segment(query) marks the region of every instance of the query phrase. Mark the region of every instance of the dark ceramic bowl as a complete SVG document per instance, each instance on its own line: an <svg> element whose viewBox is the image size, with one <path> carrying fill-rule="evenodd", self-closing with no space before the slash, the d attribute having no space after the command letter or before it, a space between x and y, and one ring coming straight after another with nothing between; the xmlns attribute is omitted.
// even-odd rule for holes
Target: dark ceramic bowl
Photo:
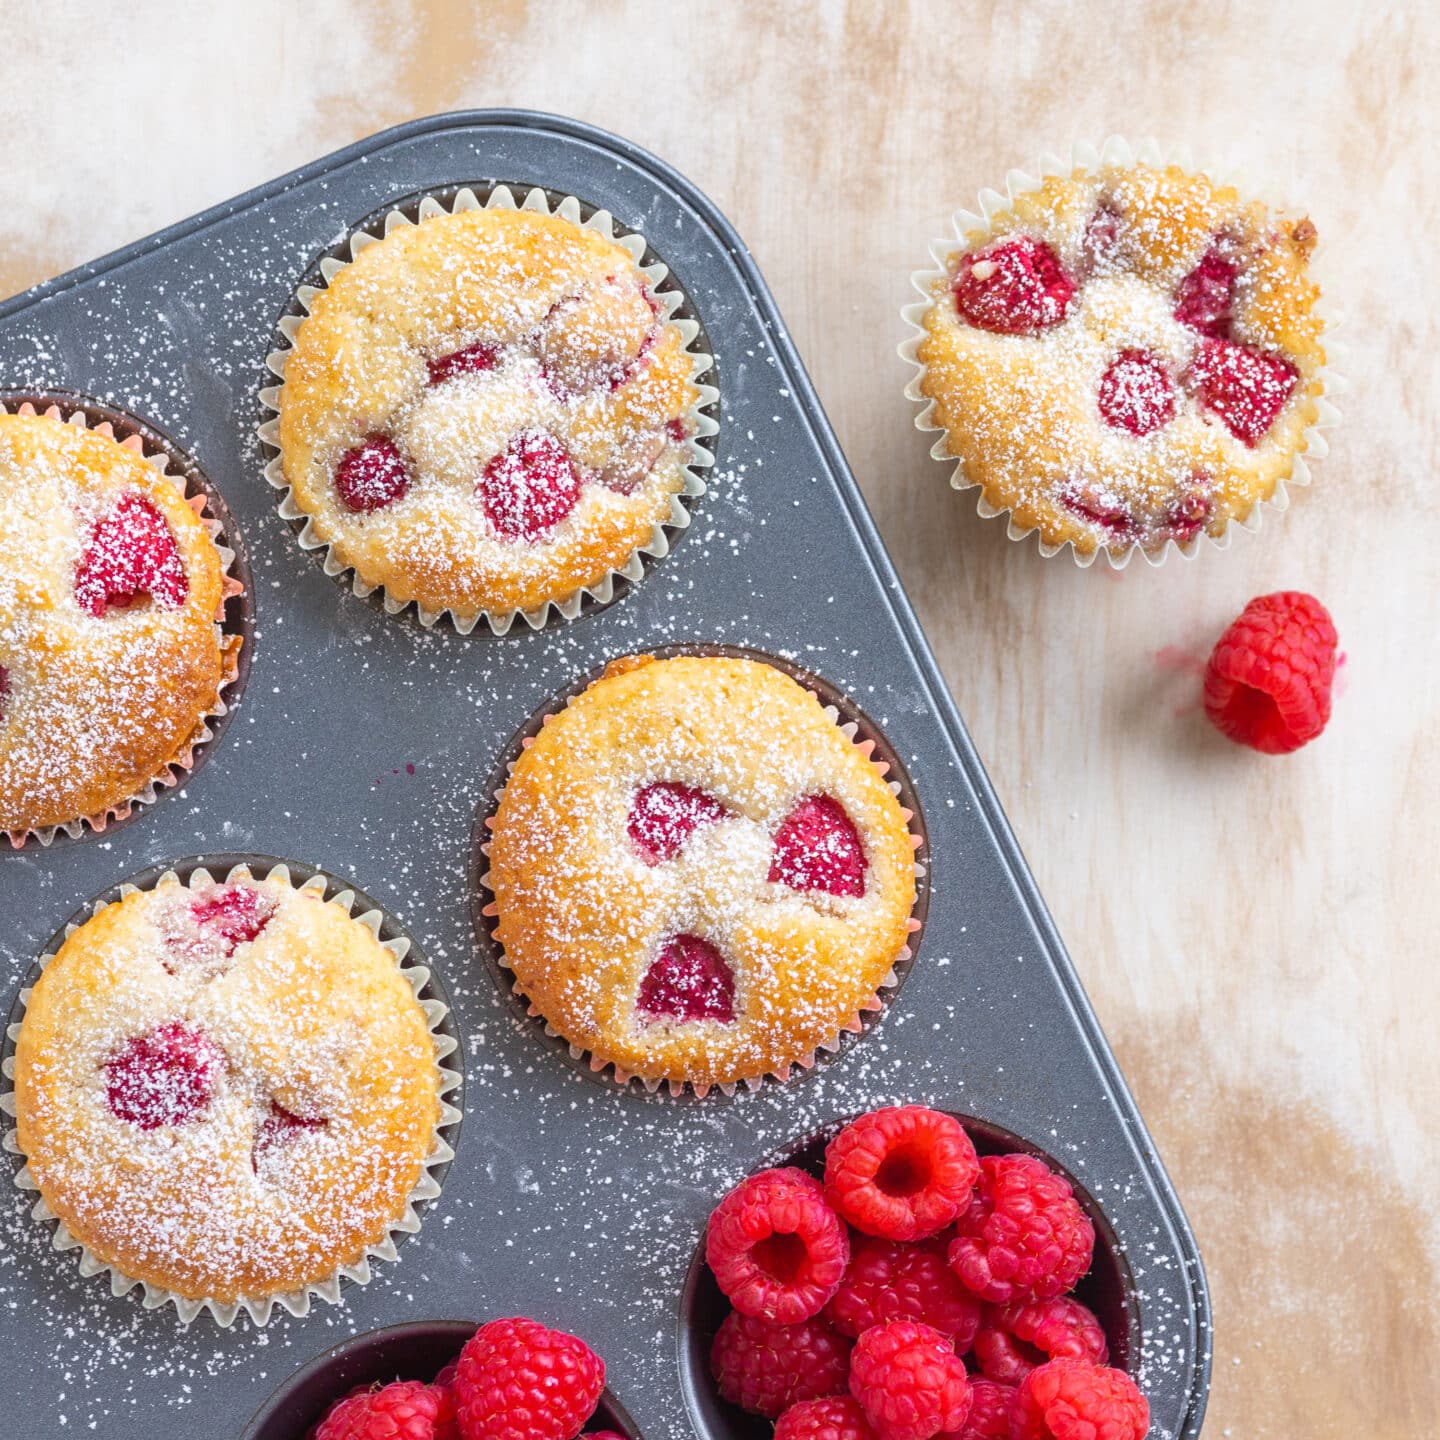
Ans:
<svg viewBox="0 0 1440 1440"><path fill-rule="evenodd" d="M1111 1365L1132 1371L1138 1366L1140 1345L1139 1309L1132 1273L1111 1225L1098 1204L1070 1172L1039 1147L1006 1130L954 1110L981 1155L1020 1151L1039 1156L1071 1182L1078 1200L1095 1226L1096 1242L1092 1268L1075 1288L1075 1296L1095 1313L1106 1333ZM691 1262L682 1293L679 1327L679 1361L682 1392L695 1433L702 1440L770 1440L771 1422L741 1411L721 1398L710 1371L709 1354L716 1332L730 1308L705 1260L703 1234ZM767 1165L795 1165L819 1177L823 1172L825 1147L847 1121L835 1123L769 1159Z"/></svg>
<svg viewBox="0 0 1440 1440"><path fill-rule="evenodd" d="M450 1320L419 1321L376 1330L349 1339L311 1360L281 1385L251 1419L240 1440L305 1440L313 1426L323 1417L331 1405L356 1386L400 1380L430 1380L454 1358L476 1329L478 1322ZM586 1429L593 1430L612 1429L631 1440L642 1440L640 1431L608 1388Z"/></svg>

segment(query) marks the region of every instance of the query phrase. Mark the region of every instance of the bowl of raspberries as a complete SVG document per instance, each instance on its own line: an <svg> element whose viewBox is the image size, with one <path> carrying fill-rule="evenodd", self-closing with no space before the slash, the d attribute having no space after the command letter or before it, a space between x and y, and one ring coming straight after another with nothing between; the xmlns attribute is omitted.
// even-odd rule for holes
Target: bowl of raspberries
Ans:
<svg viewBox="0 0 1440 1440"><path fill-rule="evenodd" d="M1020 1440L1142 1440L1149 1430L1148 1404L1124 1366L1139 1345L1134 1288L1123 1256L1097 1205L1048 1159L1008 1133L966 1117L914 1104L876 1110L799 1145L786 1163L751 1175L723 1198L712 1214L685 1287L681 1349L682 1380L695 1429L706 1440Z"/></svg>
<svg viewBox="0 0 1440 1440"><path fill-rule="evenodd" d="M605 1385L605 1363L581 1339L526 1318L503 1318L480 1325L462 1321L422 1321L381 1329L348 1340L297 1371L267 1402L251 1421L241 1440L640 1440L640 1431Z"/></svg>

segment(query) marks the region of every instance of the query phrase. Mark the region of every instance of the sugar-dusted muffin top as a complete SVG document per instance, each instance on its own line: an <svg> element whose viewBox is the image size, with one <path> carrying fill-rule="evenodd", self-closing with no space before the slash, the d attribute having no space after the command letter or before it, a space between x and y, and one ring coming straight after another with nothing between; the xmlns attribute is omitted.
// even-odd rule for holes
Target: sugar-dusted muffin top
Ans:
<svg viewBox="0 0 1440 1440"><path fill-rule="evenodd" d="M365 582L433 613L449 610L461 619L535 609L605 580L672 519L672 501L682 490L697 389L690 379L696 363L630 254L612 239L558 215L496 208L434 215L368 246L314 298L286 359L278 429L285 481L316 535Z"/></svg>
<svg viewBox="0 0 1440 1440"><path fill-rule="evenodd" d="M15 1089L19 1143L44 1200L79 1240L120 1273L193 1299L260 1299L298 1290L356 1262L404 1216L438 1126L440 1072L425 1015L393 955L340 905L276 878L183 886L174 876L108 906L73 933L43 971L30 997L17 1043Z"/></svg>
<svg viewBox="0 0 1440 1440"><path fill-rule="evenodd" d="M969 482L982 486L986 500L1051 545L1072 542L1077 552L1156 550L1241 521L1288 476L1323 389L1322 323L1312 309L1319 292L1306 271L1317 233L1310 220L1285 218L1200 175L1140 164L1048 178L992 217L988 230L966 235L936 282L917 351L920 393L934 402L934 417Z"/></svg>
<svg viewBox="0 0 1440 1440"><path fill-rule="evenodd" d="M225 581L217 548L177 482L161 474L139 454L107 436L46 416L0 413L0 829L15 834L73 822L124 805L172 761L186 754L218 700L224 657L218 623Z"/></svg>
<svg viewBox="0 0 1440 1440"><path fill-rule="evenodd" d="M869 756L843 733L812 693L770 665L742 658L684 657L622 660L548 722L518 760L497 807L489 856L497 935L520 992L571 1043L625 1074L704 1087L781 1074L835 1040L874 1000L904 947L915 894L914 848L904 812Z"/></svg>

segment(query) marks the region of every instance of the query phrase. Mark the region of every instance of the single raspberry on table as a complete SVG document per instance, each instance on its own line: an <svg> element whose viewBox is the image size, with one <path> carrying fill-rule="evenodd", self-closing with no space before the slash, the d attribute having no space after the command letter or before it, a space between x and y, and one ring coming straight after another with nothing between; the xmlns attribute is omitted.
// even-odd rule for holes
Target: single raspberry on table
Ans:
<svg viewBox="0 0 1440 1440"><path fill-rule="evenodd" d="M198 1118L211 1102L225 1067L225 1057L217 1045L203 1032L188 1023L170 1022L126 1042L104 1063L107 1107L117 1118L145 1130L186 1124Z"/></svg>
<svg viewBox="0 0 1440 1440"><path fill-rule="evenodd" d="M1016 1385L1032 1370L1051 1359L1063 1358L1103 1365L1109 1356L1104 1331L1095 1315L1083 1304L1069 1296L1058 1296L1049 1300L987 1308L974 1342L975 1356L985 1377L1007 1385Z"/></svg>
<svg viewBox="0 0 1440 1440"><path fill-rule="evenodd" d="M982 1376L971 1375L970 1380L972 1403L966 1421L958 1430L939 1434L934 1440L1008 1440L1010 1432L1010 1416L1016 1391L1015 1387L994 1382Z"/></svg>
<svg viewBox="0 0 1440 1440"><path fill-rule="evenodd" d="M488 461L478 483L478 493L485 512L494 528L506 540L534 543L546 538L573 510L580 497L581 475L564 444L548 431L534 428L516 433L505 449Z"/></svg>
<svg viewBox="0 0 1440 1440"><path fill-rule="evenodd" d="M848 1395L837 1395L798 1403L785 1411L776 1424L773 1440L879 1440L858 1402Z"/></svg>
<svg viewBox="0 0 1440 1440"><path fill-rule="evenodd" d="M1295 367L1280 355L1220 339L1207 338L1198 343L1187 377L1201 404L1221 420L1232 435L1252 449L1268 431L1294 389L1299 375Z"/></svg>
<svg viewBox="0 0 1440 1440"><path fill-rule="evenodd" d="M732 1311L719 1326L710 1354L711 1370L723 1398L747 1411L774 1419L798 1402L844 1393L850 1364L851 1343L818 1317L787 1326Z"/></svg>
<svg viewBox="0 0 1440 1440"><path fill-rule="evenodd" d="M748 1178L728 1194L711 1215L706 1236L706 1258L721 1289L739 1313L791 1325L818 1314L839 1287L850 1258L849 1238L843 1223L827 1203L820 1182L795 1167L766 1170Z"/></svg>
<svg viewBox="0 0 1440 1440"><path fill-rule="evenodd" d="M826 795L811 795L800 800L778 827L773 840L773 857L767 880L800 891L816 891L850 897L863 896L868 865L859 834L841 803Z"/></svg>
<svg viewBox="0 0 1440 1440"><path fill-rule="evenodd" d="M410 472L395 442L386 435L377 432L366 436L362 444L345 452L334 470L333 483L342 502L348 509L363 513L373 512L396 502L406 494L411 484Z"/></svg>
<svg viewBox="0 0 1440 1440"><path fill-rule="evenodd" d="M1067 1181L1034 1156L1013 1153L983 1157L976 1197L956 1222L956 1236L949 1245L948 1259L952 1269L974 1294L993 1304L1049 1299L1070 1290L1088 1269L1093 1255L1094 1230Z"/></svg>
<svg viewBox="0 0 1440 1440"><path fill-rule="evenodd" d="M1056 253L1046 244L1020 235L964 256L958 263L951 286L958 313L974 327L995 333L1032 334L1058 324L1065 318L1078 287L1064 270Z"/></svg>
<svg viewBox="0 0 1440 1440"><path fill-rule="evenodd" d="M970 1387L965 1366L946 1337L920 1322L900 1320L871 1328L860 1337L851 1358L850 1390L881 1440L930 1440L941 1432L958 1430L967 1419L971 1403Z"/></svg>
<svg viewBox="0 0 1440 1440"><path fill-rule="evenodd" d="M597 1406L605 1386L605 1366L599 1357L580 1339L523 1317L494 1320L480 1327L461 1350L452 1386L462 1440L573 1440Z"/></svg>
<svg viewBox="0 0 1440 1440"><path fill-rule="evenodd" d="M1322 734L1330 718L1338 639L1329 611L1311 595L1290 590L1253 598L1220 638L1210 656L1204 674L1204 706L1207 717L1228 738L1267 754L1290 753Z"/></svg>
<svg viewBox="0 0 1440 1440"><path fill-rule="evenodd" d="M936 1234L954 1220L970 1202L980 1169L975 1150L958 1119L920 1105L877 1109L846 1126L826 1148L825 1195L838 1214L863 1233L907 1242Z"/></svg>
<svg viewBox="0 0 1440 1440"><path fill-rule="evenodd" d="M840 1333L856 1337L873 1326L899 1319L919 1320L946 1335L961 1355L970 1349L981 1321L981 1303L967 1291L945 1262L943 1252L933 1247L863 1237L852 1245L852 1259L840 1286L823 1314Z"/></svg>
<svg viewBox="0 0 1440 1440"><path fill-rule="evenodd" d="M1010 1417L1010 1440L1142 1440L1149 1428L1149 1405L1130 1377L1121 1370L1059 1358L1033 1370L1018 1387Z"/></svg>
<svg viewBox="0 0 1440 1440"><path fill-rule="evenodd" d="M434 1388L420 1381L401 1381L351 1394L335 1405L314 1431L314 1440L437 1440L436 1423L440 1402Z"/></svg>
<svg viewBox="0 0 1440 1440"><path fill-rule="evenodd" d="M145 493L127 490L96 520L82 548L74 573L73 590L77 606L96 618L104 616L112 606L122 608L146 594L163 608L176 609L183 605L190 589L179 547L160 509Z"/></svg>

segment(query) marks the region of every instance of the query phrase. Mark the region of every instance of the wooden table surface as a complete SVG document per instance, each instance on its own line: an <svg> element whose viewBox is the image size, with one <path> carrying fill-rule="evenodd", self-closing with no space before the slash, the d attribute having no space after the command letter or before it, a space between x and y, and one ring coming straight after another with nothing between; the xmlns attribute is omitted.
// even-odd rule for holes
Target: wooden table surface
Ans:
<svg viewBox="0 0 1440 1440"><path fill-rule="evenodd" d="M507 104L566 112L625 134L671 161L714 197L754 247L1199 1234L1214 1292L1218 1335L1207 1435L1387 1440L1434 1434L1440 1407L1440 1180L1437 825L1440 402L1434 236L1440 232L1440 10L1372 3L1180 4L644 3L274 0L192 7L10 0L0 63L0 136L8 226L0 237L0 295L14 292L377 129L427 112ZM1321 277L1346 318L1345 419L1312 488L1226 552L1113 574L1012 544L956 493L912 426L897 345L908 278L956 207L1045 149L1116 132L1189 143L1306 207L1319 228ZM1280 587L1311 588L1333 609L1346 655L1333 722L1322 740L1291 759L1262 758L1220 740L1199 714L1196 663L1249 596Z"/></svg>

